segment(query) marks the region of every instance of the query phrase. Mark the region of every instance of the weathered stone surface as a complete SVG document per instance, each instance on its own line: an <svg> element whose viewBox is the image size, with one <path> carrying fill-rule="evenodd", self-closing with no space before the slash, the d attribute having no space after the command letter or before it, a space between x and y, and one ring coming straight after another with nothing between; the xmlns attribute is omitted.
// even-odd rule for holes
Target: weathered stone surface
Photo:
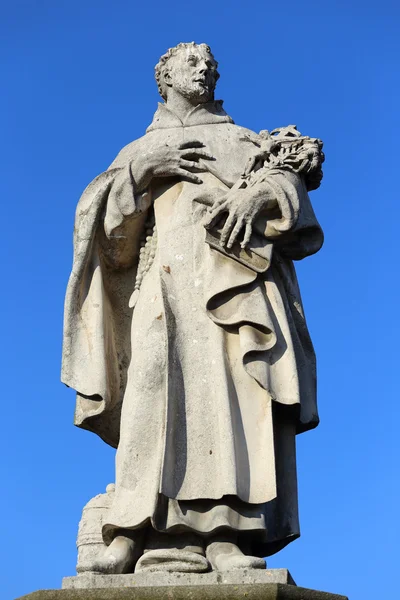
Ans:
<svg viewBox="0 0 400 600"><path fill-rule="evenodd" d="M163 100L144 136L124 147L110 167L87 187L77 207L74 240L74 264L66 295L62 380L77 392L76 424L96 433L117 449L115 492L94 498L86 509L80 525L78 570L119 574L142 568L187 571L265 568L263 557L271 555L299 536L295 435L317 426L315 358L304 315L293 263L318 251L324 239L307 193L320 185L323 157L321 140L301 135L294 126L256 133L237 125L214 97L219 67L206 44L187 43L168 50L156 66L156 80ZM159 533L157 545L146 546L154 532ZM191 534L198 535L194 560Z"/></svg>
<svg viewBox="0 0 400 600"><path fill-rule="evenodd" d="M223 584L219 585L150 587L127 588L89 589L75 590L71 589L38 591L16 600L166 600L295 600L349 600L344 596L282 584L267 584L253 583L255 584L235 585Z"/></svg>
<svg viewBox="0 0 400 600"><path fill-rule="evenodd" d="M115 488L115 484L109 484L106 489L106 493L97 495L86 504L83 510L81 519L78 530L77 543L78 552L77 569L78 572L83 571L94 562L105 547L102 536L102 531L103 519L112 503Z"/></svg>
<svg viewBox="0 0 400 600"><path fill-rule="evenodd" d="M247 585L255 583L266 584L275 583L296 585L287 569L254 570L248 569L238 569L227 573L213 572L201 574L187 573L167 573L163 572L153 573L141 573L118 575L105 575L93 573L84 573L77 576L64 578L62 584L63 589L69 589L112 588L168 586L203 586L227 584L234 585Z"/></svg>

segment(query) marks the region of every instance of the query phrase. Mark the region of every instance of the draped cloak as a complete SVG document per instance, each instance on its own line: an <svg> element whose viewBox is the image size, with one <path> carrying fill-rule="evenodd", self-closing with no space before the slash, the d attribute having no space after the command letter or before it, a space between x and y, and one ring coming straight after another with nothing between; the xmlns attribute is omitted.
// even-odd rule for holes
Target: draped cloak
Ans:
<svg viewBox="0 0 400 600"><path fill-rule="evenodd" d="M237 530L253 554L270 555L299 535L294 435L317 426L315 357L305 320L293 262L318 251L324 241L302 178L293 172L274 168L264 182L266 196L276 198L274 211L259 216L255 228L262 242L258 249L269 265L261 274L210 247L205 241L204 219L208 200L227 191L238 180L255 148L250 139L255 133L235 125L218 101L195 107L183 122L161 103L145 136L126 146L106 172L98 176L84 192L77 207L74 234L74 263L66 293L62 381L77 391L75 424L96 433L117 450L115 499L102 533L107 544L119 528L138 528L149 522L157 531L180 531L186 529L204 534L226 526ZM199 140L213 156L199 185L175 178L155 179L147 190L138 190L135 181L135 160L163 144L174 146L192 140ZM157 227L157 246L153 262L143 279L135 309L129 307L136 280L140 241L151 210Z"/></svg>

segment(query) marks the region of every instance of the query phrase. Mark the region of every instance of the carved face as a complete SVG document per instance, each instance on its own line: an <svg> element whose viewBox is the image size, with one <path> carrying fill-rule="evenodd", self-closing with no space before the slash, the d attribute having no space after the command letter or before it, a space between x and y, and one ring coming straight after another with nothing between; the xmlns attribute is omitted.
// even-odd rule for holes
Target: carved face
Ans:
<svg viewBox="0 0 400 600"><path fill-rule="evenodd" d="M164 80L166 85L173 88L186 98L192 101L200 103L204 103L213 99L217 78L217 71L216 64L212 56L206 51L200 48L191 46L187 48L182 48L173 56L169 59L167 67L164 74Z"/></svg>

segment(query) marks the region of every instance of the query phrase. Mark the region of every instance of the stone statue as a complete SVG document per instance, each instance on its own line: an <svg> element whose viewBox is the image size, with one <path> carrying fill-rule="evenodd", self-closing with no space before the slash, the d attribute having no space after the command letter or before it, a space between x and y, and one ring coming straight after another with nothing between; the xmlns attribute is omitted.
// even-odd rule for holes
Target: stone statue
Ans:
<svg viewBox="0 0 400 600"><path fill-rule="evenodd" d="M163 100L144 136L124 147L110 167L88 186L78 203L74 236L74 262L66 297L62 381L77 392L75 424L98 434L106 443L116 448L116 481L109 494L88 504L85 515L97 510L94 529L82 524L81 540L94 540L97 551L85 552L77 570L107 573L132 573L140 570L198 572L266 567L263 557L273 554L299 536L295 446L295 435L317 426L315 354L307 328L293 262L319 251L324 239L307 194L321 182L322 142L301 135L294 125L258 134L236 125L213 96L218 78L217 62L206 44L181 43L162 56L156 68L156 81Z"/></svg>

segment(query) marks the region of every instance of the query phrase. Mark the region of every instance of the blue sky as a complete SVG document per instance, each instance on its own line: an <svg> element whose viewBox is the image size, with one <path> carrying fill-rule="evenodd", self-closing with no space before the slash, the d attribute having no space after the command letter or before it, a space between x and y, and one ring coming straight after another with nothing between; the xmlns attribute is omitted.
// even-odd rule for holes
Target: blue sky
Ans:
<svg viewBox="0 0 400 600"><path fill-rule="evenodd" d="M73 216L76 204L86 184L109 165L121 147L143 134L159 101L152 71L160 55L180 41L208 42L219 60L221 77L217 93L237 123L257 131L295 123L303 133L324 139L326 157L324 185L311 196L327 238L322 252L297 265L306 313L318 357L320 428L297 438L302 538L268 561L270 567L288 567L299 585L348 595L353 600L371 600L393 596L392 587L400 556L398 549L399 449L397 439L399 415L398 395L399 286L398 275L398 112L399 8L397 2L294 2L270 3L262 1L204 3L114 0L26 1L1 3L0 50L2 93L0 97L2 188L2 293L0 297L3 432L1 436L2 476L2 596L7 600L38 589L60 587L62 576L73 574L76 559L75 538L83 504L114 479L114 452L92 434L72 427L74 394L59 382L64 292L71 264Z"/></svg>

